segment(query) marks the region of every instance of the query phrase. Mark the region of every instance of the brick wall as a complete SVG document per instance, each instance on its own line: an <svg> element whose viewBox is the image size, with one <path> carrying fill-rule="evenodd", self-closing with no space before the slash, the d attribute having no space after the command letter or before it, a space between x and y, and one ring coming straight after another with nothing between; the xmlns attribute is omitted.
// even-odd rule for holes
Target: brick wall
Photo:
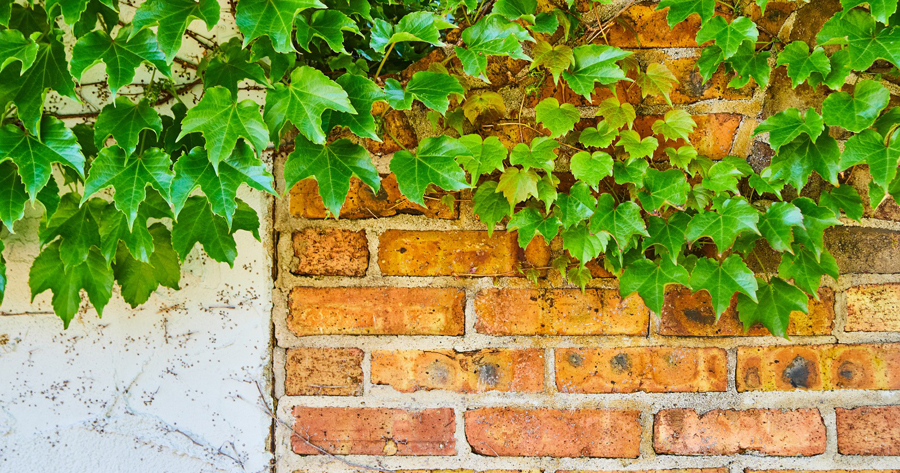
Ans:
<svg viewBox="0 0 900 473"><path fill-rule="evenodd" d="M839 281L827 280L807 314L792 315L788 340L773 338L760 326L745 334L733 306L716 325L708 295L674 288L667 295L661 319L651 315L638 296L619 298L616 280L593 264L594 279L583 293L546 270L535 285L517 273L517 268L543 268L563 250L557 240L544 245L539 238L523 251L501 224L491 236L472 214L471 192L460 192L452 209L432 194L423 208L403 199L387 169L391 154L401 148L389 139L383 143L366 143L385 179L377 195L355 180L340 220L327 219L313 181L300 182L276 208L275 377L278 414L286 422L276 427L275 446L279 472L362 471L356 464L392 470L566 472L692 469L705 472L841 470L899 471L900 446L900 208L891 203L867 210L862 226L852 222L826 236L843 272ZM692 113L699 126L691 141L712 158L735 154L762 165L773 153L764 140L750 138L755 125L776 109L820 104L823 96L805 87L791 92L788 79L777 73L768 88L727 89L724 74L703 85L694 67L698 51L692 37L698 25L682 24L671 32L654 4L637 3L625 12L609 36L611 44L635 51L641 63L665 62L681 81L672 101ZM609 96L599 88L592 103L549 81L538 86L537 97L523 97L528 64L509 60L490 64L492 87L504 96L513 119L533 122L533 105L549 95L581 107L584 117L594 116L593 105ZM838 2L816 1L798 10L797 3L771 2L759 23L784 39L802 39ZM422 110L387 113L385 126L408 148L434 133ZM641 102L634 90L620 90L646 117L665 111L659 102ZM510 145L521 140L517 127L480 129ZM861 169L850 181L863 192L870 177ZM403 75L444 57L438 50ZM557 172L566 183L568 157L561 155ZM648 134L650 118L639 118L638 127ZM526 141L534 133L522 129Z"/></svg>

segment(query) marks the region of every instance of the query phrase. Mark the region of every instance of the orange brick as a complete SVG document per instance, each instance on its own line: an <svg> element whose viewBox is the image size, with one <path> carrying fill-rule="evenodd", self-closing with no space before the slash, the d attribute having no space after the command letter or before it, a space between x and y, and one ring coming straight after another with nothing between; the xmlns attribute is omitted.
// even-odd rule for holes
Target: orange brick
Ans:
<svg viewBox="0 0 900 473"><path fill-rule="evenodd" d="M365 231L354 231L339 229L322 229L308 228L293 234L292 246L296 260L292 273L300 275L321 275L364 276L368 267L369 257L368 244Z"/></svg>
<svg viewBox="0 0 900 473"><path fill-rule="evenodd" d="M646 335L649 321L649 310L638 296L634 295L622 299L616 289L588 289L583 292L576 289L539 290L535 289L491 289L478 292L475 301L476 331L491 335Z"/></svg>
<svg viewBox="0 0 900 473"><path fill-rule="evenodd" d="M696 468L682 469L654 470L627 470L630 473L728 473L729 471L727 467L723 467L721 468L706 468L700 469ZM557 473L625 473L626 470L607 470L602 471L574 470L557 470Z"/></svg>
<svg viewBox="0 0 900 473"><path fill-rule="evenodd" d="M829 345L780 346L772 347L739 347L737 357L737 390L742 391L785 391L799 389L820 390L853 389L883 390L888 389L900 389L900 344L873 345L869 344L851 345Z"/></svg>
<svg viewBox="0 0 900 473"><path fill-rule="evenodd" d="M892 284L881 284L863 285L849 288L846 293L847 297L847 310L848 315L845 331L873 332L880 331L900 332L900 284L894 283Z"/></svg>
<svg viewBox="0 0 900 473"><path fill-rule="evenodd" d="M525 251L518 246L516 232L494 232L490 238L486 231L417 231L389 230L381 235L379 251L379 263L382 274L390 276L445 276L449 275L472 276L523 276L517 269L528 266L543 267L549 264L549 249L541 238L535 238Z"/></svg>
<svg viewBox="0 0 900 473"><path fill-rule="evenodd" d="M666 294L659 323L659 331L660 335L683 336L735 336L750 335L754 336L769 335L769 331L760 324L753 325L746 334L736 311L736 298L732 298L732 303L717 322L709 294L703 290L692 294L690 289L680 286L669 289ZM834 324L834 290L823 287L818 290L819 300L809 299L809 315L796 310L791 313L786 335L831 335Z"/></svg>
<svg viewBox="0 0 900 473"><path fill-rule="evenodd" d="M489 391L516 392L543 392L544 359L542 350L534 349L516 350L487 349L467 352L457 352L453 350L406 351L377 351L373 353L371 363L372 384L389 385L401 392L438 389L466 393L477 393Z"/></svg>
<svg viewBox="0 0 900 473"><path fill-rule="evenodd" d="M285 367L286 371L285 386L285 394L290 395L316 395L357 396L362 395L363 370L361 366L364 354L362 350L354 348L298 348L287 350Z"/></svg>
<svg viewBox="0 0 900 473"><path fill-rule="evenodd" d="M754 452L776 456L809 456L824 453L826 446L826 434L824 422L818 410L814 409L782 410L773 409L715 410L699 415L694 409L665 409L656 414L654 424L654 449L657 454L698 455L730 455L748 452Z"/></svg>
<svg viewBox="0 0 900 473"><path fill-rule="evenodd" d="M743 118L742 115L722 113L692 115L697 126L689 136L690 142L697 150L699 154L714 159L720 159L730 155L734 138ZM642 137L655 136L659 141L659 146L653 156L658 159L667 157L664 151L667 146L676 148L688 144L684 139L672 140L665 139L662 135L653 135L652 124L663 117L650 114L636 117L634 128Z"/></svg>
<svg viewBox="0 0 900 473"><path fill-rule="evenodd" d="M589 348L557 350L555 360L557 389L563 393L668 392L697 392L726 391L727 385L726 351L719 348L692 348L636 347L615 349Z"/></svg>
<svg viewBox="0 0 900 473"><path fill-rule="evenodd" d="M397 409L369 408L330 408L294 407L294 431L306 436L307 443L296 434L291 437L292 452L302 455L316 455L322 453L309 443L317 446L332 454L349 455L396 455L407 456L430 455L454 455L456 451L455 444L455 421L453 409L447 408L412 411Z"/></svg>
<svg viewBox="0 0 900 473"><path fill-rule="evenodd" d="M612 26L607 34L608 44L616 47L632 49L643 48L697 47L695 38L700 26L699 16L693 15L685 21L678 24L673 28L669 27L665 17L669 9L655 10L656 4L650 5L639 4L632 6L623 12ZM597 41L603 41L601 36Z"/></svg>
<svg viewBox="0 0 900 473"><path fill-rule="evenodd" d="M320 288L298 287L291 291L287 327L298 336L334 334L379 335L461 335L464 331L464 314L465 294L463 290L452 288Z"/></svg>
<svg viewBox="0 0 900 473"><path fill-rule="evenodd" d="M441 203L439 199L444 193L428 194L425 207L412 203L400 193L395 176L391 174L383 176L380 189L376 192L356 177L351 178L351 184L349 192L341 210L340 218L357 219L388 217L400 214L424 215L428 217L444 219L454 219L458 217L458 203L451 208ZM300 218L323 219L329 216L319 195L317 182L312 179L303 179L290 190L290 212L292 216Z"/></svg>
<svg viewBox="0 0 900 473"><path fill-rule="evenodd" d="M887 407L861 407L854 409L836 408L838 446L838 450L841 454L850 455L900 455L900 406L889 406Z"/></svg>
<svg viewBox="0 0 900 473"><path fill-rule="evenodd" d="M869 470L871 469L863 470L756 470L746 469L744 473L900 473L900 470Z"/></svg>
<svg viewBox="0 0 900 473"><path fill-rule="evenodd" d="M640 412L633 410L594 409L563 410L546 409L485 408L466 411L465 416L466 436L474 452L481 455L498 456L524 456L638 458L641 435Z"/></svg>

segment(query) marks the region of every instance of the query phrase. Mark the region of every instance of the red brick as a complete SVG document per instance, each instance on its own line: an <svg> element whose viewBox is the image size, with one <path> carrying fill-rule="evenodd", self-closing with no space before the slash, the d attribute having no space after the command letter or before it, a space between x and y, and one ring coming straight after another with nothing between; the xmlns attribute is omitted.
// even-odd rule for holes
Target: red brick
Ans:
<svg viewBox="0 0 900 473"><path fill-rule="evenodd" d="M341 210L340 219L361 219L387 217L402 214L424 215L428 217L444 219L454 219L458 217L458 203L452 208L441 203L439 198L446 193L428 194L425 207L412 203L400 193L395 176L391 174L382 177L381 188L376 192L356 177L351 178L351 184L349 192ZM292 216L300 218L322 219L329 216L319 195L317 182L312 179L303 179L290 190L290 211Z"/></svg>
<svg viewBox="0 0 900 473"><path fill-rule="evenodd" d="M654 425L654 449L657 454L698 455L730 455L748 452L754 452L777 456L809 456L824 453L826 446L826 435L824 423L818 409L781 410L773 409L725 410L714 410L701 415L692 409L665 409L656 414Z"/></svg>
<svg viewBox="0 0 900 473"><path fill-rule="evenodd" d="M408 456L431 455L452 455L456 454L454 412L451 408L427 409L417 411L377 408L329 408L295 407L292 412L295 419L294 426L295 434L290 438L293 452L302 455L314 455L322 453L309 444L313 444L332 454L349 455L393 455ZM299 435L305 436L306 443Z"/></svg>
<svg viewBox="0 0 900 473"><path fill-rule="evenodd" d="M849 288L846 293L847 297L847 310L848 315L845 331L872 332L885 331L900 332L900 284L893 283L891 284L881 284L863 285Z"/></svg>
<svg viewBox="0 0 900 473"><path fill-rule="evenodd" d="M285 394L290 395L316 395L357 396L362 395L363 372L361 366L364 354L362 350L354 348L298 348L287 350L285 367L286 371L285 386Z"/></svg>
<svg viewBox="0 0 900 473"><path fill-rule="evenodd" d="M769 331L760 324L753 325L746 333L736 311L736 298L732 298L732 302L717 323L709 294L703 290L693 293L687 288L680 286L667 290L659 323L659 331L660 335L683 336L738 336L749 335L753 336L770 335ZM809 314L794 310L790 315L787 335L831 335L834 324L834 293L832 289L823 287L818 290L819 300L809 299Z"/></svg>
<svg viewBox="0 0 900 473"><path fill-rule="evenodd" d="M467 393L477 393L489 391L516 392L543 392L544 360L542 350L534 349L514 350L486 349L467 352L457 352L453 350L437 350L421 351L415 350L393 351L377 351L373 353L371 363L372 384L389 385L401 392L410 392L439 389Z"/></svg>
<svg viewBox="0 0 900 473"><path fill-rule="evenodd" d="M576 289L539 290L535 289L491 289L478 292L475 301L476 331L491 335L646 335L649 322L649 310L638 296L634 295L622 299L616 289L588 289L583 292Z"/></svg>
<svg viewBox="0 0 900 473"><path fill-rule="evenodd" d="M648 5L634 5L623 12L607 33L608 43L613 46L630 49L645 48L697 47L695 38L700 26L699 16L693 15L685 21L678 24L673 28L669 27L666 18L668 9L656 11L656 4Z"/></svg>
<svg viewBox="0 0 900 473"><path fill-rule="evenodd" d="M888 389L900 389L900 344L868 345L842 345L816 345L761 347L739 347L737 355L737 390L742 391L786 391L798 389L820 390L853 389L883 390Z"/></svg>
<svg viewBox="0 0 900 473"><path fill-rule="evenodd" d="M465 416L466 437L474 453L490 456L525 456L638 458L642 427L639 423L639 411L631 410L593 409L566 410L546 409L484 408L466 411Z"/></svg>
<svg viewBox="0 0 900 473"><path fill-rule="evenodd" d="M334 334L377 335L461 335L464 331L464 314L465 294L463 290L454 288L393 288L389 287L369 288L324 288L298 287L291 291L287 327L298 336Z"/></svg>
<svg viewBox="0 0 900 473"><path fill-rule="evenodd" d="M296 262L293 266L292 273L300 275L335 275L364 277L368 267L369 257L368 245L365 231L354 231L338 229L322 229L308 228L293 234L292 245Z"/></svg>
<svg viewBox="0 0 900 473"><path fill-rule="evenodd" d="M865 470L757 470L745 469L745 473L900 473L900 470L873 470L869 469Z"/></svg>
<svg viewBox="0 0 900 473"><path fill-rule="evenodd" d="M557 470L557 473L625 473L626 471L629 473L729 473L728 467L722 467L720 468L706 468L698 469L700 468L679 469L657 470L607 470L599 471L577 470Z"/></svg>
<svg viewBox="0 0 900 473"><path fill-rule="evenodd" d="M495 232L489 237L487 231L417 231L389 230L380 235L379 262L382 274L390 276L523 276L519 269L524 266L546 267L550 257L549 249L541 238L535 238L525 251L518 246L516 232Z"/></svg>
<svg viewBox="0 0 900 473"><path fill-rule="evenodd" d="M887 407L861 407L854 409L837 408L836 413L838 444L838 450L841 454L850 455L900 455L900 406L889 406Z"/></svg>
<svg viewBox="0 0 900 473"><path fill-rule="evenodd" d="M697 392L726 391L727 385L726 351L719 348L692 348L636 347L632 348L601 348L557 349L555 360L557 389L565 393L627 393L640 391L647 392Z"/></svg>

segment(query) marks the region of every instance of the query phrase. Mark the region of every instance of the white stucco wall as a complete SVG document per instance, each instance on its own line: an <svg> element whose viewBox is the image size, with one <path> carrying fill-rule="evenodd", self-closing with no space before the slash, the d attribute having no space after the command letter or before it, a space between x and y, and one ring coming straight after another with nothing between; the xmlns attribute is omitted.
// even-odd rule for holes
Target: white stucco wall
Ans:
<svg viewBox="0 0 900 473"><path fill-rule="evenodd" d="M83 310L65 331L50 307L50 291L31 302L27 281L29 266L38 252L36 212L16 225L17 235L3 236L10 280L0 314L0 473L62 472L69 473L149 472L158 473L251 472L269 471L270 420L261 407L263 402L271 402L269 381L271 326L271 201L260 193L243 192L240 196L259 212L263 242L256 241L247 231L236 234L239 254L233 268L202 257L198 245L184 267L180 292L161 288L143 306L133 310L115 293L101 320L93 309ZM65 114L96 110L110 99L102 84L94 90L84 89L84 105L48 97L50 108ZM221 41L235 34L233 19L225 8L222 23L211 34L197 21L191 28ZM198 62L200 50L187 38L180 56ZM85 75L84 83L104 79L103 66L96 66ZM176 84L193 79L192 72L175 66ZM149 74L139 73L136 82L147 81ZM125 19L133 13L123 4L122 12Z"/></svg>

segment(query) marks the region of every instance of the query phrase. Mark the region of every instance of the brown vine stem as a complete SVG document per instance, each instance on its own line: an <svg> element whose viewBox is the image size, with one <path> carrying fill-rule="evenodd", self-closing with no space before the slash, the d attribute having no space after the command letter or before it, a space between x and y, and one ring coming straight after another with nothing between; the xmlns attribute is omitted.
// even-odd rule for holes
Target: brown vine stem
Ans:
<svg viewBox="0 0 900 473"><path fill-rule="evenodd" d="M611 17L607 20L601 24L599 26L598 30L591 35L586 42L591 43L601 34L605 35L611 25L616 19L636 2L636 0L631 0Z"/></svg>

